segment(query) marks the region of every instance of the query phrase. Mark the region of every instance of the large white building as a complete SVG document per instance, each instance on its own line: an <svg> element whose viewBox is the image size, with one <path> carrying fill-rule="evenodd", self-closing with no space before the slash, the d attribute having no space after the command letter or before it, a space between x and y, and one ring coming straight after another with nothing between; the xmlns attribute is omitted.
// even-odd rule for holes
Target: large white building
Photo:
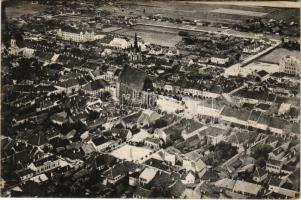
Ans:
<svg viewBox="0 0 301 200"><path fill-rule="evenodd" d="M60 28L57 32L57 36L62 39L76 42L83 42L94 41L96 38L94 31L89 32L87 31L75 30L72 32L68 31L64 31L61 29Z"/></svg>
<svg viewBox="0 0 301 200"><path fill-rule="evenodd" d="M294 56L287 55L287 56L282 57L279 62L280 68L280 70L288 74L295 75L299 75L300 67L300 60Z"/></svg>

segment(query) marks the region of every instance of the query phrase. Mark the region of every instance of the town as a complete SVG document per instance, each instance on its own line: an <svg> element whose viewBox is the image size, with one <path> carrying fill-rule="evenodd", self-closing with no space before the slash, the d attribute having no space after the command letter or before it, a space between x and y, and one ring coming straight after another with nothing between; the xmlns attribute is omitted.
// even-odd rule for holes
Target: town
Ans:
<svg viewBox="0 0 301 200"><path fill-rule="evenodd" d="M300 11L298 1L295 7L230 5L177 1L55 0L15 1L3 1L1 60L1 176L0 187L2 197L55 197L118 198L245 199L299 199L300 181L300 53Z"/></svg>

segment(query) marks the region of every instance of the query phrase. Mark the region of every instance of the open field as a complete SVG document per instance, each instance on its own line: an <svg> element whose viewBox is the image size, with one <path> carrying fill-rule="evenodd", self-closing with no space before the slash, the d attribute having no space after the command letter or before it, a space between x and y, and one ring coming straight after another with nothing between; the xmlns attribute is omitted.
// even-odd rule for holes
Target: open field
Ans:
<svg viewBox="0 0 301 200"><path fill-rule="evenodd" d="M266 13L266 15L258 16L256 17L261 17L280 18L288 21L292 21L299 22L299 3L295 2L284 2L282 1L278 3L274 2L230 2L213 2L191 1L186 2L184 1L124 1L124 3L120 3L129 11L133 11L134 14L139 15L161 15L166 17L177 18L182 18L194 20L195 19L203 21L225 22L230 23L236 23L247 18L252 17L251 15L247 16L246 14L251 14L253 15L261 13ZM241 13L245 13L245 15L241 15L232 13L236 15L229 15L223 14L217 15L211 12L218 9L230 9L239 11ZM287 8L283 9L281 5Z"/></svg>
<svg viewBox="0 0 301 200"><path fill-rule="evenodd" d="M289 55L295 56L296 57L300 57L300 52L298 51L292 51L282 48L278 48L274 50L268 54L260 58L259 61L264 62L278 64L280 59L284 56Z"/></svg>
<svg viewBox="0 0 301 200"><path fill-rule="evenodd" d="M139 163L141 160L141 158L145 158L145 156L149 156L152 151L149 149L145 147L140 147L132 146L127 144L118 149L115 150L110 154L117 158L121 159L125 159L129 161L133 161L137 160ZM131 155L132 153L132 157Z"/></svg>
<svg viewBox="0 0 301 200"><path fill-rule="evenodd" d="M267 15L267 13L261 12L250 11L244 10L228 9L221 8L213 10L212 9L211 13L218 13L225 14L240 15L254 17L261 17Z"/></svg>
<svg viewBox="0 0 301 200"><path fill-rule="evenodd" d="M174 47L177 43L181 41L181 38L177 33L167 32L156 30L145 30L138 28L136 29L135 27L131 29L127 29L127 28L116 31L116 33L118 33L122 35L134 37L135 33L140 37L146 42L163 46Z"/></svg>
<svg viewBox="0 0 301 200"><path fill-rule="evenodd" d="M271 7L288 8L299 8L300 5L299 2L289 1L219 1L221 2L215 1L187 1L188 3L195 4L205 4L224 5L228 5L247 6L254 6L267 7Z"/></svg>
<svg viewBox="0 0 301 200"><path fill-rule="evenodd" d="M33 14L44 11L47 7L46 5L36 4L32 4L28 2L24 1L17 1L19 2L15 2L14 5L10 5L6 6L5 11L5 13L8 19L20 17L20 16L28 14Z"/></svg>
<svg viewBox="0 0 301 200"><path fill-rule="evenodd" d="M246 75L253 73L251 72L263 70L268 71L266 72L273 74L271 73L279 72L279 65L275 63L258 62L256 61L244 66L241 70L241 74L244 76L248 76Z"/></svg>

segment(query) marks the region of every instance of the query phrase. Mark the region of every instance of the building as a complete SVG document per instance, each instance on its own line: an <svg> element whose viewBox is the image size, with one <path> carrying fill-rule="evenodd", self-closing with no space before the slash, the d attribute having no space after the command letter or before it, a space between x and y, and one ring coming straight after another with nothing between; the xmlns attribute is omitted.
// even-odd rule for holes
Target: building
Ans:
<svg viewBox="0 0 301 200"><path fill-rule="evenodd" d="M121 73L119 77L119 79L116 85L116 95L122 105L125 104L129 104L149 107L155 105L156 101L156 96L153 91L153 85L151 80L144 71L142 71L138 69L129 67L125 67Z"/></svg>
<svg viewBox="0 0 301 200"><path fill-rule="evenodd" d="M110 184L114 185L118 182L123 179L128 175L130 171L135 171L139 169L137 165L133 163L127 162L122 162L115 165L104 172L103 174L105 178L103 181L103 182L105 185Z"/></svg>
<svg viewBox="0 0 301 200"><path fill-rule="evenodd" d="M259 81L263 81L262 82L267 80L268 78L269 80L269 76L270 77L268 72L264 70L260 70L260 71L256 73L256 77L259 79L261 80Z"/></svg>
<svg viewBox="0 0 301 200"><path fill-rule="evenodd" d="M129 185L132 186L137 186L139 183L139 177L141 172L140 171L136 171L134 172L129 172Z"/></svg>
<svg viewBox="0 0 301 200"><path fill-rule="evenodd" d="M149 109L145 110L144 110L138 119L137 123L138 127L142 127L149 126L154 123L162 116L160 115L155 111L153 111Z"/></svg>
<svg viewBox="0 0 301 200"><path fill-rule="evenodd" d="M278 174L280 173L284 163L281 161L276 160L272 159L268 159L266 163L266 171L270 172L271 173Z"/></svg>
<svg viewBox="0 0 301 200"><path fill-rule="evenodd" d="M296 169L293 173L287 176L281 177L283 178L272 176L268 182L269 188L268 187L269 193L272 193L277 194L283 197L283 199L289 198L294 199L298 199L299 195L299 191L300 189L299 185L300 179L300 169Z"/></svg>
<svg viewBox="0 0 301 200"><path fill-rule="evenodd" d="M300 66L300 60L297 58L293 56L288 55L283 57L282 57L279 62L280 68L281 71L292 75L299 76Z"/></svg>
<svg viewBox="0 0 301 200"><path fill-rule="evenodd" d="M12 38L10 42L9 53L13 55L21 55L26 58L32 58L35 53L35 49L30 48L26 47L22 47L21 49L18 45L17 46L16 39Z"/></svg>
<svg viewBox="0 0 301 200"><path fill-rule="evenodd" d="M126 49L130 47L130 43L124 39L120 38L114 38L109 44L109 46L119 49Z"/></svg>
<svg viewBox="0 0 301 200"><path fill-rule="evenodd" d="M268 174L266 170L265 169L256 167L256 168L253 174L253 179L254 181L259 183L263 181L267 178Z"/></svg>
<svg viewBox="0 0 301 200"><path fill-rule="evenodd" d="M137 35L135 32L134 44L135 45L131 46L129 54L128 54L130 61L135 62L142 62L141 46L138 45L138 40Z"/></svg>
<svg viewBox="0 0 301 200"><path fill-rule="evenodd" d="M143 172L141 173L139 177L139 181L140 185L144 186L145 185L151 182L156 175L158 170L157 170L153 168L145 168Z"/></svg>
<svg viewBox="0 0 301 200"><path fill-rule="evenodd" d="M155 138L146 138L144 142L146 146L147 146L149 147L157 150L161 148L159 147L162 146L163 142L161 139Z"/></svg>
<svg viewBox="0 0 301 200"><path fill-rule="evenodd" d="M87 30L85 31L76 29L70 30L64 30L60 29L57 31L57 35L60 39L65 40L76 42L83 42L94 41L96 37L94 31L88 32Z"/></svg>
<svg viewBox="0 0 301 200"><path fill-rule="evenodd" d="M85 94L88 94L94 96L98 95L104 92L109 90L108 83L102 79L98 79L93 81L87 84L82 88Z"/></svg>
<svg viewBox="0 0 301 200"><path fill-rule="evenodd" d="M256 184L250 183L245 181L237 180L234 185L233 189L233 193L234 192L245 195L251 197L257 197L262 188L261 186Z"/></svg>
<svg viewBox="0 0 301 200"><path fill-rule="evenodd" d="M224 136L230 131L216 127L210 127L206 129L201 132L200 134L202 134L206 135L208 145L209 144L215 145L219 143L220 143L220 142L225 140L226 137Z"/></svg>
<svg viewBox="0 0 301 200"><path fill-rule="evenodd" d="M89 141L88 143L91 143L98 152L102 151L110 147L111 147L114 142L114 141L107 139L103 137L98 137L100 138L96 138Z"/></svg>
<svg viewBox="0 0 301 200"><path fill-rule="evenodd" d="M224 65L228 63L229 62L229 58L228 57L224 58L218 57L211 57L210 62L211 60L211 63L220 65Z"/></svg>

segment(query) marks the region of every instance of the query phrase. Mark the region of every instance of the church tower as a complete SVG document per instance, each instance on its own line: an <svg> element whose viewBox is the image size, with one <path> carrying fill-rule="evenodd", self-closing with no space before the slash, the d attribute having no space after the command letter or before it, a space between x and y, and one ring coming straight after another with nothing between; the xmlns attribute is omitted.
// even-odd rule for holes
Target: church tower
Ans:
<svg viewBox="0 0 301 200"><path fill-rule="evenodd" d="M138 62L142 62L141 48L140 47L138 44L138 38L137 33L135 33L134 42L133 46L132 44L131 47L129 55L131 61L136 63Z"/></svg>

